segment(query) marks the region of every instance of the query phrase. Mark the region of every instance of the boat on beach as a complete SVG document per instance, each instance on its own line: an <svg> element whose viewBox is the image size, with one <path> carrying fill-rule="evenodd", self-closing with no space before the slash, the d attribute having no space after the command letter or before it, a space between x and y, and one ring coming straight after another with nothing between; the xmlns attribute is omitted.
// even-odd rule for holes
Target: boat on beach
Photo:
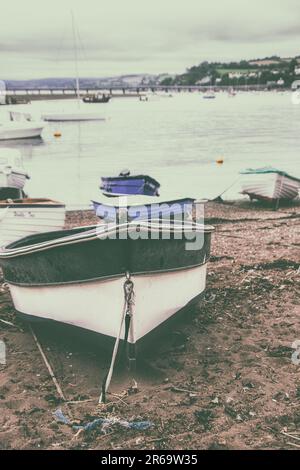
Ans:
<svg viewBox="0 0 300 470"><path fill-rule="evenodd" d="M22 314L69 324L99 333L107 337L124 339L134 345L150 333L165 323L192 301L198 298L205 290L207 265L210 255L211 236L214 227L191 223L166 223L142 221L112 226L90 226L28 236L5 247L0 250L0 263L5 279L9 286L15 309ZM122 323L125 304L129 305L128 292L129 283L134 302L130 302L130 328Z"/></svg>
<svg viewBox="0 0 300 470"><path fill-rule="evenodd" d="M145 197L133 201L130 196L123 201L123 198L119 199L117 204L92 201L93 207L97 217L108 223L119 223L120 220L129 222L135 220L151 220L168 219L168 220L177 218L180 219L192 220L194 214L196 214L196 204L205 204L205 200L197 201L192 198L185 198L165 201L160 199L158 203L149 203L149 199Z"/></svg>
<svg viewBox="0 0 300 470"><path fill-rule="evenodd" d="M36 199L25 198L21 199L8 199L0 201L0 247L25 236L41 232L46 232L58 230L63 228L65 219L65 205L59 202L44 198Z"/></svg>
<svg viewBox="0 0 300 470"><path fill-rule="evenodd" d="M23 189L26 182L30 178L27 172L23 169L21 157L19 152L12 149L0 149L0 188L5 187L9 187L14 188Z"/></svg>
<svg viewBox="0 0 300 470"><path fill-rule="evenodd" d="M118 176L114 177L101 177L101 183L100 188L103 194L109 197L119 196L124 195L134 195L157 196L159 195L159 191L160 185L155 179L147 175L137 175L131 176L129 170L124 170Z"/></svg>
<svg viewBox="0 0 300 470"><path fill-rule="evenodd" d="M271 202L292 200L297 197L300 186L300 179L292 176L285 172L272 167L263 167L265 168L251 169L247 169L240 172L241 176L241 193L249 196L251 200L253 199Z"/></svg>

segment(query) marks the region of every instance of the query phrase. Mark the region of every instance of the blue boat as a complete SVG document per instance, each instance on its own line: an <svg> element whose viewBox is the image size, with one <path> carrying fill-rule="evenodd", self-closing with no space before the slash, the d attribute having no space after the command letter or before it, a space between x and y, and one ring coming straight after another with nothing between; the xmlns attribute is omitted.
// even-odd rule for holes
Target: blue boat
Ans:
<svg viewBox="0 0 300 470"><path fill-rule="evenodd" d="M110 197L114 197L124 195L136 195L155 196L159 196L159 192L160 184L154 179L146 175L142 175L130 176L130 172L127 170L122 172L119 176L115 177L102 177L101 179L102 183L100 187L104 195Z"/></svg>
<svg viewBox="0 0 300 470"><path fill-rule="evenodd" d="M185 198L165 202L141 204L125 205L114 205L92 201L95 212L98 217L106 222L110 222L119 223L121 218L127 222L139 220L155 220L167 218L169 219L182 218L191 219L195 208L196 200L192 198Z"/></svg>

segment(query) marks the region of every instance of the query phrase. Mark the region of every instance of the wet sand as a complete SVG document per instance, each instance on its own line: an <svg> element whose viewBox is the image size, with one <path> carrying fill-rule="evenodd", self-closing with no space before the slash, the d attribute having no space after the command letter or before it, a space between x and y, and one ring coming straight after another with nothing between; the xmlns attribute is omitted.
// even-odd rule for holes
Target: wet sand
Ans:
<svg viewBox="0 0 300 470"><path fill-rule="evenodd" d="M0 449L291 449L296 449L300 442L295 437L300 438L300 385L299 366L292 363L292 343L300 338L299 282L300 205L282 207L276 212L255 203L223 204L209 203L206 208L206 221L216 226L212 244L212 257L208 267L207 288L205 298L194 307L186 309L185 318L176 324L165 338L155 345L141 359L134 378L120 365L114 374L106 405L97 406L102 380L110 361L110 354L102 349L96 336L58 325L38 324L34 328L69 403L61 403L51 379L26 323L15 316L8 291L3 287L0 291L0 320L11 322L14 326L0 321L0 338L7 344L7 365L0 368ZM129 430L116 425L103 434L100 428L79 434L67 425L58 423L52 415L59 406L73 421L84 422L100 417L151 421L154 427L145 431ZM91 212L70 212L67 219L67 226L92 224L95 219Z"/></svg>

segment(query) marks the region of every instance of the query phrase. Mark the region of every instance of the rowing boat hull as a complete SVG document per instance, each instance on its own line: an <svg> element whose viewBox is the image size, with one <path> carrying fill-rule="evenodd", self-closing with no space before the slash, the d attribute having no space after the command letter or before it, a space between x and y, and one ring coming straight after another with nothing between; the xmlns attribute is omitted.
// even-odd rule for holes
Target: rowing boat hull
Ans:
<svg viewBox="0 0 300 470"><path fill-rule="evenodd" d="M0 140L12 140L32 138L36 138L40 137L43 130L43 126L26 125L23 123L13 122L0 126Z"/></svg>
<svg viewBox="0 0 300 470"><path fill-rule="evenodd" d="M300 186L300 181L277 173L266 173L264 174L242 174L241 180L242 194L246 194L252 199L268 201L287 200L291 200L297 197Z"/></svg>
<svg viewBox="0 0 300 470"><path fill-rule="evenodd" d="M7 174L3 172L2 173L0 168L0 187L8 187L20 189L24 189L25 183L28 178L28 176L24 173L17 172L13 171L11 173Z"/></svg>
<svg viewBox="0 0 300 470"><path fill-rule="evenodd" d="M195 210L195 200L191 198L181 199L182 200L167 201L163 203L155 203L142 205L136 204L124 207L120 207L116 205L101 203L94 201L92 201L96 215L102 220L106 222L112 222L117 223L121 218L127 221L136 220L153 220L163 218L170 220L173 217L178 217L192 220L193 210Z"/></svg>
<svg viewBox="0 0 300 470"><path fill-rule="evenodd" d="M50 113L42 116L43 121L54 122L71 122L92 121L104 121L105 119L104 117L99 114L95 113L62 113L50 114Z"/></svg>
<svg viewBox="0 0 300 470"><path fill-rule="evenodd" d="M186 249L186 239L170 238L149 239L131 237L126 239L111 239L104 236L108 231L103 229L95 236L81 234L80 229L75 230L68 241L62 238L63 232L53 236L53 240L43 243L43 234L31 238L39 242L35 245L28 243L28 247L22 248L22 240L13 244L0 252L0 263L3 269L5 279L9 286L16 310L23 314L73 325L113 338L118 335L124 308L124 284L126 280L125 273L130 271L133 284L134 298L130 333L128 341L134 344L164 323L204 291L206 283L206 271L210 253L210 241L212 228L207 228L201 232L202 242L193 250ZM149 224L142 223L135 234L148 233ZM125 332L123 327L121 339Z"/></svg>
<svg viewBox="0 0 300 470"><path fill-rule="evenodd" d="M65 205L60 205L55 206L51 205L47 207L44 205L34 204L30 205L14 204L7 204L6 206L0 203L0 246L3 246L23 237L37 233L59 230L64 226L65 216Z"/></svg>
<svg viewBox="0 0 300 470"><path fill-rule="evenodd" d="M124 276L114 279L67 285L36 287L26 287L10 285L10 289L15 308L18 312L44 319L57 321L89 330L114 338L118 332L124 301L123 292ZM176 272L147 275L138 275L132 276L135 294L133 313L134 319L134 332L130 335L129 342L135 343L174 315L196 297L204 291L206 283L206 264L201 266ZM120 337L124 338L124 328Z"/></svg>
<svg viewBox="0 0 300 470"><path fill-rule="evenodd" d="M125 195L137 195L154 196L158 196L158 192L160 185L156 180L148 176L141 175L137 176L133 176L105 177L101 177L101 184L100 188L105 195L109 197L115 197Z"/></svg>

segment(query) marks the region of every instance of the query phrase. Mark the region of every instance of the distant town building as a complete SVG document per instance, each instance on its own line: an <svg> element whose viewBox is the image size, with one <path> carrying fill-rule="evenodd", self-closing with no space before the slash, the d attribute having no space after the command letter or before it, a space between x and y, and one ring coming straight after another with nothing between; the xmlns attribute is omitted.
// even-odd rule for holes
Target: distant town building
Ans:
<svg viewBox="0 0 300 470"><path fill-rule="evenodd" d="M209 76L207 76L203 78L202 79L197 81L196 84L197 85L202 85L209 84L211 81L211 77Z"/></svg>
<svg viewBox="0 0 300 470"><path fill-rule="evenodd" d="M241 72L229 72L228 76L229 76L230 79L240 78L245 75L248 75Z"/></svg>
<svg viewBox="0 0 300 470"><path fill-rule="evenodd" d="M300 75L300 67L298 66L296 67L295 68L294 72L295 74L296 75Z"/></svg>
<svg viewBox="0 0 300 470"><path fill-rule="evenodd" d="M263 60L258 60L250 61L249 64L252 65L259 66L259 67L263 66L276 65L280 63L280 60L272 59L261 59Z"/></svg>

